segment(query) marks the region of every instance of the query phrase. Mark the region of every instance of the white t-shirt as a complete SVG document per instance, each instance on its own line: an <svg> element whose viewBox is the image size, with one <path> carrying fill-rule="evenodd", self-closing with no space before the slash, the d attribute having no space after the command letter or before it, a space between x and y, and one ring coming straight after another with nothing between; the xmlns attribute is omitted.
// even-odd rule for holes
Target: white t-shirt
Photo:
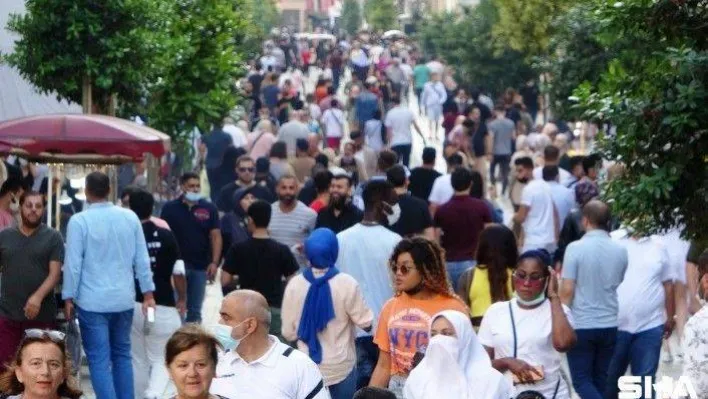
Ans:
<svg viewBox="0 0 708 399"><path fill-rule="evenodd" d="M363 294L366 303L374 313L374 325L371 331L376 331L376 324L383 306L394 294L389 270L388 261L395 247L402 238L397 234L380 225L367 226L359 223L337 234L339 249L338 258L336 264L340 271L351 276L358 282ZM359 329L356 333L358 337L372 335Z"/></svg>
<svg viewBox="0 0 708 399"><path fill-rule="evenodd" d="M384 145L381 131L382 123L380 120L373 119L366 121L364 128L365 139L366 141L366 145L378 153L383 149Z"/></svg>
<svg viewBox="0 0 708 399"><path fill-rule="evenodd" d="M539 306L533 309L521 309L514 298L510 301L500 302L492 304L485 313L478 334L478 339L484 346L494 348L495 359L514 357L514 338L509 306L511 301L517 337L517 358L522 360L535 367L542 366L545 374L544 380L535 384L521 384L515 386L516 392L522 392L528 390L535 390L541 393L547 398L552 398L559 380L557 398L570 398L567 384L561 378L561 355L554 348L552 342L552 318L550 301L546 300ZM563 305L563 309L571 325L573 323L569 308ZM504 373L510 380L513 378L510 372Z"/></svg>
<svg viewBox="0 0 708 399"><path fill-rule="evenodd" d="M557 210L559 217L559 224L562 225L567 216L576 205L575 196L575 192L557 182L553 181L554 182L547 182L551 189L551 192L554 204Z"/></svg>
<svg viewBox="0 0 708 399"><path fill-rule="evenodd" d="M333 138L339 138L343 136L343 130L345 119L343 111L337 108L330 108L325 111L322 116L322 123L324 124L326 131L326 136Z"/></svg>
<svg viewBox="0 0 708 399"><path fill-rule="evenodd" d="M225 124L222 130L231 136L233 143L234 147L238 148L246 146L247 142L245 134L242 129L237 126L233 124Z"/></svg>
<svg viewBox="0 0 708 399"><path fill-rule="evenodd" d="M402 69L407 82L410 80L413 75L413 71L412 67L408 64L402 64L404 63L400 64L400 68Z"/></svg>
<svg viewBox="0 0 708 399"><path fill-rule="evenodd" d="M442 76L444 72L444 68L443 64L437 61L431 61L426 64L426 65L430 71L431 74L437 74Z"/></svg>
<svg viewBox="0 0 708 399"><path fill-rule="evenodd" d="M569 172L562 168L559 168L559 178L560 184L566 187L572 182L574 178ZM543 172L543 166L539 166L534 168L533 173L533 178L537 180L543 180L542 170Z"/></svg>
<svg viewBox="0 0 708 399"><path fill-rule="evenodd" d="M550 187L545 181L533 179L523 188L521 196L521 204L530 208L527 217L523 224L524 236L524 245L522 251L533 249L543 248L547 249L555 245L554 205Z"/></svg>
<svg viewBox="0 0 708 399"><path fill-rule="evenodd" d="M323 387L323 377L317 365L305 354L279 341L277 337L270 335L269 339L273 346L260 358L250 363L246 363L234 350L221 354L216 368L216 375L210 388L210 393L230 398L264 398L283 399L298 398L329 399L330 395L327 388Z"/></svg>
<svg viewBox="0 0 708 399"><path fill-rule="evenodd" d="M690 242L686 241L681 238L679 229L674 229L664 234L652 236L663 244L666 250L677 282L686 283L686 268L687 256L690 246Z"/></svg>
<svg viewBox="0 0 708 399"><path fill-rule="evenodd" d="M320 120L322 113L321 109L318 104L308 104L310 114L311 118L316 120Z"/></svg>
<svg viewBox="0 0 708 399"><path fill-rule="evenodd" d="M412 144L412 139L411 124L414 122L414 115L411 110L407 107L399 105L388 112L385 119L385 126L392 129L392 137L390 146Z"/></svg>
<svg viewBox="0 0 708 399"><path fill-rule="evenodd" d="M670 282L675 280L668 253L664 247L658 240L651 238L644 238L636 239L629 237L626 230L621 229L611 233L612 238L625 247L628 255L628 264L623 281L617 289L619 309L618 314L618 329L633 334L663 325L666 321L664 282Z"/></svg>
<svg viewBox="0 0 708 399"><path fill-rule="evenodd" d="M454 194L454 190L451 184L451 174L448 174L437 177L433 184L428 200L430 203L434 203L438 205L442 205L448 202L452 198Z"/></svg>

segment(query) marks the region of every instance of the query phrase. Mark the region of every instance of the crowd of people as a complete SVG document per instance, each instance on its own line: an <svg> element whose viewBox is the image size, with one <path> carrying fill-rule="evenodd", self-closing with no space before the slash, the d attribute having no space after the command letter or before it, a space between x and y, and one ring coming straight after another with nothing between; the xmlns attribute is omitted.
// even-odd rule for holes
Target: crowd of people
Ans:
<svg viewBox="0 0 708 399"><path fill-rule="evenodd" d="M57 313L79 326L93 390L99 399L327 398L486 399L532 398L569 399L575 391L582 399L617 398L617 380L628 370L635 376L656 376L663 344L681 361L700 398L708 394L708 307L702 307L708 285L708 252L700 242L685 243L676 231L645 237L632 230L632 221L618 220L601 199L601 182L623 171L594 155L570 155L575 137L562 122L537 125L538 93L533 84L505 91L496 104L478 89L465 89L455 81L453 69L437 58L426 60L405 41L381 42L377 39L310 42L280 36L264 44L264 54L250 64L248 76L239 84L245 97L243 113L229 118L200 139L194 167L179 176L179 196L162 204L140 184L120 188L118 205L109 200L112 189L108 175L97 171L85 177L86 206L70 218L64 235L44 225L45 197L19 176L8 177L0 189L0 348L0 394L26 399L79 398L66 332L57 324ZM207 285L218 284L223 295L217 324L202 320ZM421 164L414 168L413 130L427 146L420 151ZM441 143L447 173L434 169ZM311 93L307 81L313 73L317 83ZM570 376L562 367L566 355ZM680 346L668 344L672 334Z"/></svg>

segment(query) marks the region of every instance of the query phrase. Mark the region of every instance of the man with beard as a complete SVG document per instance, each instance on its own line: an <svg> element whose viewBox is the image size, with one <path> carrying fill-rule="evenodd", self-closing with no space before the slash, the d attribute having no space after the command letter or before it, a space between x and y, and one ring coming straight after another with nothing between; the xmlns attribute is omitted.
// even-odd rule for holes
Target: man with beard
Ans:
<svg viewBox="0 0 708 399"><path fill-rule="evenodd" d="M353 226L361 221L363 217L363 212L353 205L349 199L352 181L349 175L343 174L339 174L332 178L329 190L330 198L329 205L318 213L316 224L317 228L325 227L330 229L336 234Z"/></svg>
<svg viewBox="0 0 708 399"><path fill-rule="evenodd" d="M297 200L298 182L296 177L289 174L284 174L279 180L276 189L279 200L272 204L272 214L268 230L271 234L271 238L289 247L295 255L299 265L303 267L308 263L300 251L304 241L315 227L317 216L316 212L303 203Z"/></svg>
<svg viewBox="0 0 708 399"><path fill-rule="evenodd" d="M57 305L53 294L55 287L59 281L64 253L64 244L60 233L40 222L45 209L42 194L35 192L28 192L19 199L21 214L21 225L3 230L0 234L0 272L4 278L0 293L0 370L13 357L25 330L34 328L45 329L53 329L57 311Z"/></svg>
<svg viewBox="0 0 708 399"><path fill-rule="evenodd" d="M220 212L226 213L234 210L236 205L234 202L234 195L237 190L257 186L257 182L255 178L256 174L256 163L249 155L243 155L236 160L236 166L237 180L226 185L220 191L216 204ZM259 195L267 200L271 199L272 195L266 186L259 185L257 190Z"/></svg>

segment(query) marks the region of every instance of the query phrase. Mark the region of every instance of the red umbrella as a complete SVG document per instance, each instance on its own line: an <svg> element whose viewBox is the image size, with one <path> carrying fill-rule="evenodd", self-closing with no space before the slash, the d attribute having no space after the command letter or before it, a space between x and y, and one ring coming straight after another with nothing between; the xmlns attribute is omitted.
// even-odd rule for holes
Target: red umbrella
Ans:
<svg viewBox="0 0 708 399"><path fill-rule="evenodd" d="M141 160L144 153L150 153L156 157L162 156L168 149L170 141L169 136L151 128L123 119L101 115L65 114L51 114L16 119L0 122L0 151L16 154L35 160L49 162L75 162L118 163Z"/></svg>

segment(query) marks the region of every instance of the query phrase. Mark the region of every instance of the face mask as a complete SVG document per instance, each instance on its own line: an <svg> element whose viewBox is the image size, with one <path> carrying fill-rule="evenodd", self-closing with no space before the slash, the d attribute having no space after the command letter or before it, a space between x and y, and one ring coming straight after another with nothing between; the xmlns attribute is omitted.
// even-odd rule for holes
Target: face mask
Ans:
<svg viewBox="0 0 708 399"><path fill-rule="evenodd" d="M202 197L201 193L190 192L186 192L185 195L185 199L190 202L198 202Z"/></svg>
<svg viewBox="0 0 708 399"><path fill-rule="evenodd" d="M459 358L459 353L460 351L458 338L450 336L440 334L431 338L429 342L429 346L434 343L442 347L457 361Z"/></svg>
<svg viewBox="0 0 708 399"><path fill-rule="evenodd" d="M208 330L210 331L221 344L225 350L232 351L237 349L239 345L245 337L239 338L234 338L232 335L234 328L239 326L245 322L245 319L244 321L233 327L225 325L220 323L211 325Z"/></svg>
<svg viewBox="0 0 708 399"><path fill-rule="evenodd" d="M396 203L395 205L391 206L391 213L386 213L387 220L389 225L390 226L394 225L400 219L401 215L401 211L400 204Z"/></svg>
<svg viewBox="0 0 708 399"><path fill-rule="evenodd" d="M547 278L543 289L541 292L535 299L527 301L518 296L518 293L515 292L514 295L518 303L524 306L530 307L538 305L542 303L546 298L546 292L548 285L548 280Z"/></svg>
<svg viewBox="0 0 708 399"><path fill-rule="evenodd" d="M10 208L11 212L16 213L19 211L20 205L19 207L19 203L14 197L10 205Z"/></svg>

